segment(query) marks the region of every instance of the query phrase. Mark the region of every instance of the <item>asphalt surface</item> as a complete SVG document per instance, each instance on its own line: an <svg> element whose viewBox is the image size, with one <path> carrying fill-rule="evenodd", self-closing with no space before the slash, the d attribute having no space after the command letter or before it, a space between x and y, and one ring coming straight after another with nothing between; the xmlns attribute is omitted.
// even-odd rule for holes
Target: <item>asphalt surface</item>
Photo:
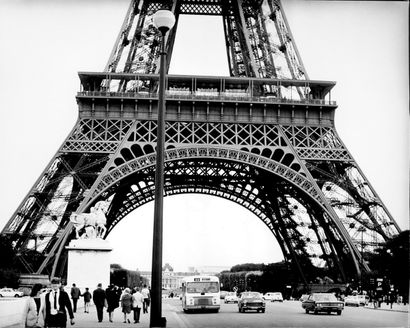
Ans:
<svg viewBox="0 0 410 328"><path fill-rule="evenodd" d="M251 312L239 313L237 304L222 304L219 313L198 312L194 313L183 313L179 299L164 299L162 309L163 315L167 321L167 327L174 328L249 328L254 327L258 328L279 327L323 327L330 328L367 327L371 328L382 327L409 327L408 307L395 305L391 309L385 305L379 310L372 307L345 307L342 315L330 314L306 314L299 301L285 301L281 303L276 303L267 302L266 313ZM123 315L119 308L114 311L114 323L108 322L108 315L105 311L103 322L98 323L95 308L91 306L90 313L84 313L82 307L76 312L74 328L83 328L94 327L105 328L128 327L145 328L149 327L150 314L141 314L140 323L123 323ZM15 328L19 326L15 325L10 327Z"/></svg>

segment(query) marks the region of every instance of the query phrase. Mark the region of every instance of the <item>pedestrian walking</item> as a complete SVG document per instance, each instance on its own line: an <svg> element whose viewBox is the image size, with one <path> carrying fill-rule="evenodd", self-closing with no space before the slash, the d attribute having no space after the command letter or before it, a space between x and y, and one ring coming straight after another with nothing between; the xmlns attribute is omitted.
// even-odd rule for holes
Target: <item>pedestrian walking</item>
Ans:
<svg viewBox="0 0 410 328"><path fill-rule="evenodd" d="M84 299L84 313L89 313L89 310L90 302L92 298L92 296L90 292L88 287L86 287L84 293L79 296L82 296Z"/></svg>
<svg viewBox="0 0 410 328"><path fill-rule="evenodd" d="M134 290L134 292L132 295L132 303L133 301L132 307L134 314L134 323L139 323L140 317L140 313L141 309L143 306L144 298L141 292L140 293L140 288L136 287Z"/></svg>
<svg viewBox="0 0 410 328"><path fill-rule="evenodd" d="M97 289L94 290L92 295L93 301L96 307L97 313L98 322L102 322L103 320L103 310L107 303L105 291L102 289L102 285L100 282L97 286Z"/></svg>
<svg viewBox="0 0 410 328"><path fill-rule="evenodd" d="M131 314L132 302L132 297L130 293L130 289L129 288L125 288L124 292L121 297L120 302L121 300L122 311L124 315L124 323L130 323L129 316L130 312Z"/></svg>
<svg viewBox="0 0 410 328"><path fill-rule="evenodd" d="M149 289L148 289L146 284L144 284L144 286L142 290L141 291L142 294L144 299L143 306L143 313L148 313L148 308L150 304L150 293Z"/></svg>
<svg viewBox="0 0 410 328"><path fill-rule="evenodd" d="M72 285L71 292L71 296L73 304L73 312L76 313L77 309L77 303L79 298L81 294L80 290L76 285L74 282Z"/></svg>
<svg viewBox="0 0 410 328"><path fill-rule="evenodd" d="M40 300L40 295L42 287L42 284L35 284L32 288L30 295L25 304L25 308L23 312L22 322L21 326L26 328L39 327L43 326L43 322L41 322L39 314L40 306L41 305Z"/></svg>
<svg viewBox="0 0 410 328"><path fill-rule="evenodd" d="M119 307L120 296L117 291L114 285L112 284L110 285L109 285L105 292L106 292L107 304L107 311L109 314L109 321L113 323L113 320L114 310Z"/></svg>
<svg viewBox="0 0 410 328"><path fill-rule="evenodd" d="M54 277L56 278L51 279L51 290L45 296L44 300L41 304L39 311L44 318L44 326L48 328L65 328L67 324L67 311L70 318L71 325L75 324L74 323L74 315L72 309L71 303L68 294L62 289L61 280L62 279Z"/></svg>

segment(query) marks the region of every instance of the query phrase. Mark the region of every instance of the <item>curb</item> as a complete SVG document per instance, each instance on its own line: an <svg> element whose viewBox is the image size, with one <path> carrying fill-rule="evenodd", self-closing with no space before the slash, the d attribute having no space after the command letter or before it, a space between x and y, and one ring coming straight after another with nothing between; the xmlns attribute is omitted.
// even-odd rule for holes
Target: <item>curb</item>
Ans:
<svg viewBox="0 0 410 328"><path fill-rule="evenodd" d="M363 307L366 309L373 310L383 311L394 312L398 312L407 313L409 312L408 308L407 310L395 309L385 309L381 308L367 307Z"/></svg>

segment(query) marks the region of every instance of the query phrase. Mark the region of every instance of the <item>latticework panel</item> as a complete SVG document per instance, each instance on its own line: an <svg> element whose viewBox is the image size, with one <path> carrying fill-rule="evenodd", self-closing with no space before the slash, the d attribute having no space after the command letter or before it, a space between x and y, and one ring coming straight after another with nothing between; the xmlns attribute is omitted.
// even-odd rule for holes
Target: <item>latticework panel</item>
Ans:
<svg viewBox="0 0 410 328"><path fill-rule="evenodd" d="M303 159L321 159L343 161L353 160L339 139L333 127L315 126L309 126L305 125L301 126L293 125L288 126L282 126L283 131L298 154Z"/></svg>
<svg viewBox="0 0 410 328"><path fill-rule="evenodd" d="M179 2L180 6L179 7L179 11L181 14L198 15L222 15L222 7L221 3L224 1L220 0L210 0L206 1L202 0L183 0Z"/></svg>
<svg viewBox="0 0 410 328"><path fill-rule="evenodd" d="M278 132L278 127L273 125L241 124L202 122L166 122L166 140L167 144L199 144L220 145L257 146L286 146L285 141L280 136ZM135 133L131 134L128 141L133 142L156 142L156 121L139 121L136 127Z"/></svg>
<svg viewBox="0 0 410 328"><path fill-rule="evenodd" d="M126 133L133 123L133 121L129 120L91 119L80 119L77 123L75 128L66 140L61 149L61 151L68 152L88 152L109 153L113 153L124 138Z"/></svg>

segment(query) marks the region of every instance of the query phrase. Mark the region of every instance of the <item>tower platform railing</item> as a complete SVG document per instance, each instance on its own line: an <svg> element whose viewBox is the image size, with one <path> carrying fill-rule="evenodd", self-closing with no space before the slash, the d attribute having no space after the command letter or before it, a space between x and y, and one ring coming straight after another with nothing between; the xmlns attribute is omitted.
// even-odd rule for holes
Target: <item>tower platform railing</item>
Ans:
<svg viewBox="0 0 410 328"><path fill-rule="evenodd" d="M168 75L166 82L166 98L172 100L225 101L234 101L258 103L297 104L304 104L336 107L336 101L331 99L331 90L336 82L329 81L273 79L208 76ZM108 73L93 73L79 72L81 84L77 97L110 97L115 98L158 99L158 75L152 74Z"/></svg>
<svg viewBox="0 0 410 328"><path fill-rule="evenodd" d="M213 94L203 94L196 92L181 93L181 94L172 92L171 90L166 90L166 99L173 100L187 100L210 101L236 101L258 103L292 104L302 104L326 106L336 106L337 104L335 100L319 99L311 99L307 98L303 99L290 99L282 97L266 96L251 96L248 94L231 94L223 92L216 92ZM158 92L134 91L117 92L105 91L79 91L76 96L83 97L100 97L104 98L109 97L115 98L156 99L158 98Z"/></svg>

